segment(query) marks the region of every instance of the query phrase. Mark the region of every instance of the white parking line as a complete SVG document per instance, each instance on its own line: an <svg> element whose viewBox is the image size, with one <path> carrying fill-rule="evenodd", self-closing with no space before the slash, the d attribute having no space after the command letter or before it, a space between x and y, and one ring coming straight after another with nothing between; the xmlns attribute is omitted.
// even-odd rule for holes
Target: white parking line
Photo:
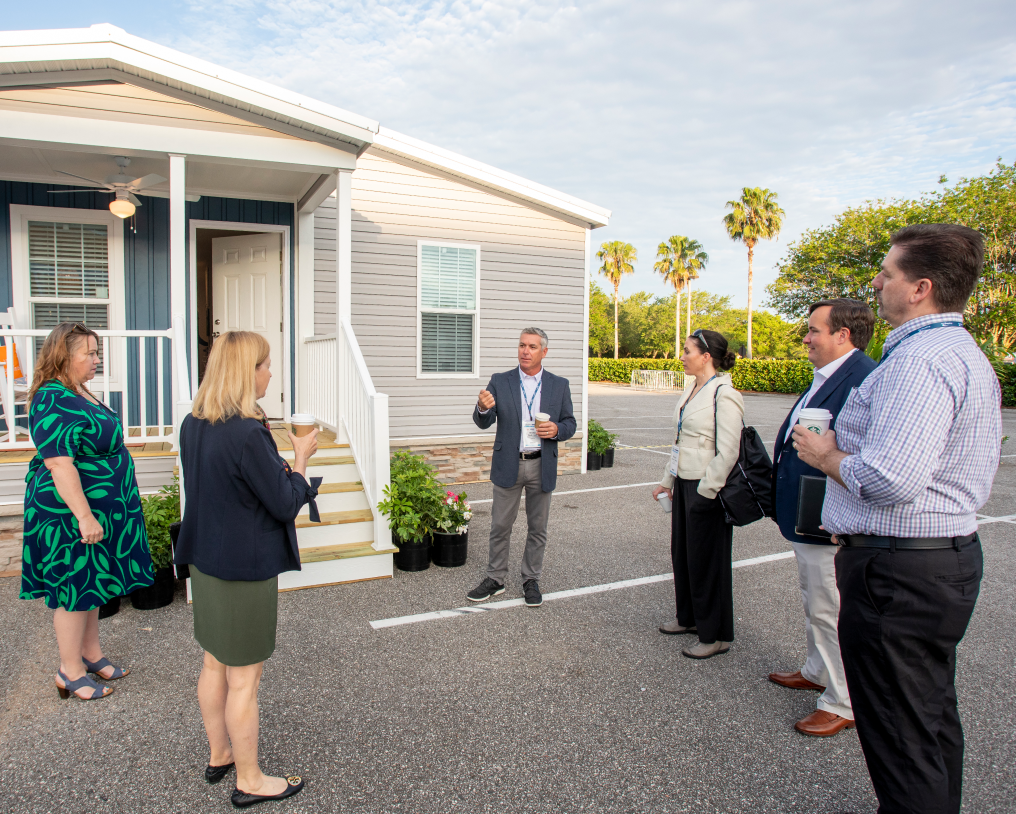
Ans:
<svg viewBox="0 0 1016 814"><path fill-rule="evenodd" d="M653 482L608 486L566 491L555 491L553 495L566 495L611 490L659 485L658 481ZM486 503L491 503L492 499L469 500L471 505ZM522 499L526 498L523 492Z"/></svg>
<svg viewBox="0 0 1016 814"><path fill-rule="evenodd" d="M630 449L644 451L669 457L671 453L669 452L663 452L656 450L650 449L643 447L634 446L623 444L617 444L618 448Z"/></svg>
<svg viewBox="0 0 1016 814"><path fill-rule="evenodd" d="M524 606L524 599L518 598L485 603L481 605L477 605L371 621L370 625L374 630L443 619L515 607ZM570 589L551 593L544 595L544 601L553 601L599 593L666 581L673 578L673 573L657 575L574 589ZM794 552L790 551L737 561L732 564L733 569L794 557Z"/></svg>
<svg viewBox="0 0 1016 814"><path fill-rule="evenodd" d="M1002 522L1013 523L1016 519L1016 515L1012 515L995 517L977 515L979 525L980 525L998 522Z"/></svg>

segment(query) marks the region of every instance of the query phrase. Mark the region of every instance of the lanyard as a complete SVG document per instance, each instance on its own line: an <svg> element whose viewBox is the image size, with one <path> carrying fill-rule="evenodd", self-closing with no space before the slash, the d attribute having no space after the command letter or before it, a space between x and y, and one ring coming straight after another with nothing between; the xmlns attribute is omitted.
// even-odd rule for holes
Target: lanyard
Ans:
<svg viewBox="0 0 1016 814"><path fill-rule="evenodd" d="M680 408L678 428L678 439L676 439L674 443L678 443L682 425L683 425L683 416L686 408L692 399L706 387L712 380L716 378L718 374L714 374L708 381L685 402Z"/></svg>
<svg viewBox="0 0 1016 814"><path fill-rule="evenodd" d="M949 321L947 322L940 322L928 324L915 329L909 332L905 335L895 344L891 347L883 350L883 353L878 363L880 365L887 360L891 353L907 339L923 331L937 328L948 327L963 327L963 323L959 321Z"/></svg>
<svg viewBox="0 0 1016 814"><path fill-rule="evenodd" d="M536 398L542 385L542 376L539 380L537 386L531 399L526 394L524 381L520 371L520 385L522 392L523 399L526 404L528 413L530 419L534 421L532 410Z"/></svg>

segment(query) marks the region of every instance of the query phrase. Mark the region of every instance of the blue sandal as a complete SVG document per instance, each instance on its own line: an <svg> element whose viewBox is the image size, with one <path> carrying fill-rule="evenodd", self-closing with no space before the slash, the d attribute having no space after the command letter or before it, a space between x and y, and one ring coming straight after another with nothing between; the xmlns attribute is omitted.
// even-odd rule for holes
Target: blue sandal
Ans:
<svg viewBox="0 0 1016 814"><path fill-rule="evenodd" d="M125 670L114 666L107 658L103 657L98 661L93 663L84 658L82 659L89 673L93 673L97 675L104 681L113 681L124 677L130 673L129 669ZM109 676L104 676L99 672L107 667L113 667L114 672Z"/></svg>
<svg viewBox="0 0 1016 814"><path fill-rule="evenodd" d="M68 699L72 693L82 701L98 700L112 694L113 688L105 687L98 684L92 679L87 674L78 680L70 681L62 671L58 669L58 675L65 683L64 687L57 686L58 693L61 699ZM77 690L84 688L93 688L92 696L85 698L77 695Z"/></svg>

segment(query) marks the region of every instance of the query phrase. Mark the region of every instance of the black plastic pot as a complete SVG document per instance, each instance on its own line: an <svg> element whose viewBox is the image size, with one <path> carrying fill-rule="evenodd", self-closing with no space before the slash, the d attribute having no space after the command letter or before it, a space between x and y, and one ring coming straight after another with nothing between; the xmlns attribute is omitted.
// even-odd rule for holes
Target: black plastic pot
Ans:
<svg viewBox="0 0 1016 814"><path fill-rule="evenodd" d="M615 448L610 446L602 456L602 466L605 468L609 468L613 467L614 463L614 456Z"/></svg>
<svg viewBox="0 0 1016 814"><path fill-rule="evenodd" d="M601 458L600 454L594 452L590 450L591 451L587 451L587 471L598 471L601 467Z"/></svg>
<svg viewBox="0 0 1016 814"><path fill-rule="evenodd" d="M99 607L98 619L102 619L110 617L118 613L120 609L121 597L118 596L111 599Z"/></svg>
<svg viewBox="0 0 1016 814"><path fill-rule="evenodd" d="M135 590L130 595L132 606L139 610L153 610L167 606L173 601L175 588L175 580L172 566L155 570L155 579L152 586Z"/></svg>
<svg viewBox="0 0 1016 814"><path fill-rule="evenodd" d="M430 564L430 539L408 542L398 542L399 551L393 555L394 564L401 570L411 572L426 570Z"/></svg>
<svg viewBox="0 0 1016 814"><path fill-rule="evenodd" d="M433 532L432 561L435 565L443 567L458 567L465 564L467 557L468 530L460 534Z"/></svg>

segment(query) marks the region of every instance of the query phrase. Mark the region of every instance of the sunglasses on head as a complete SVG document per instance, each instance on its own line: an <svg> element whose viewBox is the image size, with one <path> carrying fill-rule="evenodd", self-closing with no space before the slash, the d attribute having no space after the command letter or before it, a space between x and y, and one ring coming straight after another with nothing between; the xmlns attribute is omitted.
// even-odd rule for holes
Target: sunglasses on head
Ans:
<svg viewBox="0 0 1016 814"><path fill-rule="evenodd" d="M704 351L708 352L709 348L702 329L699 329L694 331L691 335L691 337L697 339L701 345Z"/></svg>

